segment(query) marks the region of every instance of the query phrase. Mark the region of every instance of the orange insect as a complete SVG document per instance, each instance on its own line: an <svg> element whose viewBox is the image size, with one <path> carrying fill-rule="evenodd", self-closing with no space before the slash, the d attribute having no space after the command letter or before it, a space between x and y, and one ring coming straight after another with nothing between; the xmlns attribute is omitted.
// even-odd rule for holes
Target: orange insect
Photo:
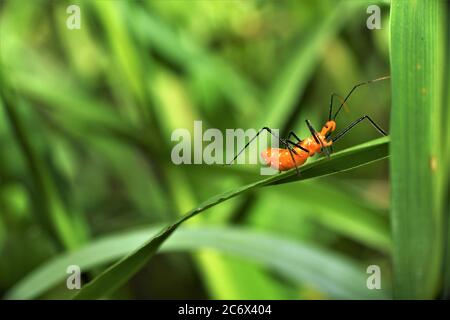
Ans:
<svg viewBox="0 0 450 320"><path fill-rule="evenodd" d="M244 147L233 159L230 164L249 146L251 142L257 138L261 132L265 130L276 137L285 148L269 148L262 152L262 157L266 164L271 167L280 171L286 171L295 167L299 175L298 167L304 164L308 158L313 156L317 153L324 153L329 157L330 152L328 148L332 149L332 144L343 136L355 126L365 119L367 119L382 135L386 136L388 134L382 129L366 114L353 122L330 139L330 135L336 130L336 118L348 99L355 89L362 85L391 78L388 76L383 77L361 83L354 86L343 100L333 117L332 116L333 98L338 95L333 93L331 96L328 120L319 133L314 129L310 121L306 119L306 123L312 135L302 141L292 130L286 139L279 138L275 135L270 128L266 127L262 128ZM295 138L297 142L292 142L291 137Z"/></svg>

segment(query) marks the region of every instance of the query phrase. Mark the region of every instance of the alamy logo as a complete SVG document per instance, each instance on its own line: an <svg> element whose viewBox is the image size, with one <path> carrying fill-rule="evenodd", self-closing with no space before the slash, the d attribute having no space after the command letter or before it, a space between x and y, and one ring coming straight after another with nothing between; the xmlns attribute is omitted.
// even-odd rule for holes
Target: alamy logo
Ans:
<svg viewBox="0 0 450 320"><path fill-rule="evenodd" d="M69 15L66 21L66 25L68 29L72 30L81 28L81 11L79 6L77 5L71 5L67 7L66 12Z"/></svg>
<svg viewBox="0 0 450 320"><path fill-rule="evenodd" d="M367 274L371 274L367 279L366 284L367 288L371 290L376 289L381 289L381 270L379 266L377 265L369 265L366 270Z"/></svg>
<svg viewBox="0 0 450 320"><path fill-rule="evenodd" d="M69 290L81 289L81 270L79 266L77 265L69 265L66 270L66 274L70 274L67 279L66 281L66 285Z"/></svg>
<svg viewBox="0 0 450 320"><path fill-rule="evenodd" d="M223 132L215 128L209 128L203 132L203 126L202 121L194 121L193 136L189 130L184 128L180 128L173 131L171 136L171 140L178 143L172 148L171 155L171 159L173 163L177 165L186 164L218 164L222 165L231 163L237 151L244 149L249 140L255 137L258 131L255 129L225 129L225 138ZM236 160L235 163L240 164L265 164L260 155L263 150L268 149L267 136L261 135L263 139L253 142L247 160L247 152L243 152ZM270 175L279 172L269 167L261 167L260 170L261 175ZM274 148L278 148L279 142L272 134L270 146ZM273 129L272 132L278 136L278 130ZM207 142L206 146L203 145Z"/></svg>
<svg viewBox="0 0 450 320"><path fill-rule="evenodd" d="M375 5L369 5L366 12L371 15L367 18L366 25L369 30L380 29L381 29L381 11L379 6Z"/></svg>

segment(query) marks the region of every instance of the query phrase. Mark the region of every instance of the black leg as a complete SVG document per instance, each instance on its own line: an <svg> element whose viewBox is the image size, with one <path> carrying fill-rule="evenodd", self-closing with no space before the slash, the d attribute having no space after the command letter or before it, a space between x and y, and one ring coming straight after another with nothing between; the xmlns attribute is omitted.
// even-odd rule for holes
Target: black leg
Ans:
<svg viewBox="0 0 450 320"><path fill-rule="evenodd" d="M316 132L309 120L305 120L309 130L311 133L313 137L316 142L316 143L320 144L320 142L316 135Z"/></svg>
<svg viewBox="0 0 450 320"><path fill-rule="evenodd" d="M339 95L335 93L332 93L330 99L329 111L329 115L328 120L331 120L332 116L333 101L334 97L337 97L341 99L341 102L344 101L344 98Z"/></svg>
<svg viewBox="0 0 450 320"><path fill-rule="evenodd" d="M292 135L295 139L299 142L299 143L303 141L296 135L294 131L290 131L288 135L288 139L290 139Z"/></svg>
<svg viewBox="0 0 450 320"><path fill-rule="evenodd" d="M292 149L288 147L287 149L288 149L292 160L294 165L295 165L296 172L298 176L300 176L300 172L297 165L296 164L293 154L294 151L295 153L295 150L290 150Z"/></svg>
<svg viewBox="0 0 450 320"><path fill-rule="evenodd" d="M291 145L293 142L289 140L292 135L297 141L296 145L294 142L294 144L295 146L308 153L310 152L306 149L300 146L300 144L302 141L295 133L294 131L290 131L287 139L288 142L291 142Z"/></svg>
<svg viewBox="0 0 450 320"><path fill-rule="evenodd" d="M309 150L308 150L303 147L298 144L300 143L296 143L290 140L286 140L287 143L289 143L295 147L296 147L306 152L307 153L309 153ZM293 151L295 151L294 149Z"/></svg>
<svg viewBox="0 0 450 320"><path fill-rule="evenodd" d="M386 77L382 77L364 82L358 84L353 87L347 95L339 107L335 114L333 118L334 121L342 108L345 103L351 95L355 89L363 85L369 84L375 82L383 80L388 79L391 77L389 76L384 76Z"/></svg>
<svg viewBox="0 0 450 320"><path fill-rule="evenodd" d="M338 133L335 137L332 138L333 143L334 142L341 138L343 136L355 126L359 123L363 121L365 119L369 120L369 121L382 135L387 136L387 133L370 118L370 117L366 115L358 119L352 123L346 128Z"/></svg>
<svg viewBox="0 0 450 320"><path fill-rule="evenodd" d="M313 137L316 142L317 143L321 145L321 148L328 158L329 157L330 157L329 151L328 150L323 144L321 140L317 137L317 133L315 129L313 127L309 120L306 120L306 123Z"/></svg>
<svg viewBox="0 0 450 320"><path fill-rule="evenodd" d="M251 143L265 130L271 134L280 141L283 145L287 146L287 143L273 133L271 129L267 127L263 127L263 128L259 130L255 136L244 146L242 150L241 149L228 165L231 165L232 161L233 163L238 157Z"/></svg>
<svg viewBox="0 0 450 320"><path fill-rule="evenodd" d="M288 139L287 138L286 142L289 143L295 147L297 147L309 154L309 150L305 149L304 147L300 146L300 143L303 141L294 133L296 132L291 131L288 136ZM290 140L289 139L292 136L294 136L295 140L296 138L298 142L296 143ZM299 171L297 165L296 166L297 175L300 176L300 172ZM295 161L291 153L291 157L294 163L295 163Z"/></svg>
<svg viewBox="0 0 450 320"><path fill-rule="evenodd" d="M288 140L283 139L279 139L281 143L285 145L287 150L289 151L291 158L296 169L297 175L300 176L300 172L294 158L293 153L297 155L298 154L293 147L290 147L289 144L290 144L296 147L299 147L295 142ZM307 151L307 150L301 147L300 148Z"/></svg>
<svg viewBox="0 0 450 320"><path fill-rule="evenodd" d="M235 161L238 156L250 145L250 143L254 141L260 134L262 132L265 130L267 131L275 137L280 141L282 145L284 145L289 152L291 156L291 158L294 164L295 164L293 153L296 154L298 153L290 146L286 140L280 138L273 133L271 129L267 127L263 127L263 128L258 131L258 132L244 147L232 160L228 165L232 165L230 164ZM298 176L300 174L297 165L295 165Z"/></svg>

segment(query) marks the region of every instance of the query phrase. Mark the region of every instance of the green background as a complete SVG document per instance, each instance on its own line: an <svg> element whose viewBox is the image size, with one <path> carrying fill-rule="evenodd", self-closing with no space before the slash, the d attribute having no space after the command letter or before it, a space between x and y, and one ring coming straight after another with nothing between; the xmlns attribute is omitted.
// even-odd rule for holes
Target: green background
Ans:
<svg viewBox="0 0 450 320"><path fill-rule="evenodd" d="M161 253L145 252L133 268L135 255L122 261L128 268L109 278L111 288L101 287L92 297L126 298L305 299L439 298L446 295L445 249L448 202L449 133L447 124L447 3L443 1L179 1L135 1L121 0L65 1L1 1L0 6L0 107L0 294L5 298L70 298L76 291L66 289L68 265L79 265L83 272L82 283L90 282L114 262L133 251L161 229L212 196L234 189L240 195L189 220L162 245ZM355 84L390 74L393 79L358 88L336 121L339 130L366 113L390 134L390 158L324 177L241 192L239 187L262 179L258 165L174 165L170 159L172 130L185 128L192 132L194 120L203 120L203 129L256 128L267 126L278 129L284 134L293 129L302 139L310 134L304 122L309 118L318 130L327 119L330 96L334 91L344 97ZM357 127L333 146L337 152L380 137L368 123ZM368 290L366 267L377 264L381 269L382 290ZM66 27L68 5L77 3L81 10L81 30L71 30ZM368 5L377 4L381 11L381 29L369 30L366 25ZM370 162L367 157L359 153L348 168ZM363 144L362 150L374 151Z"/></svg>

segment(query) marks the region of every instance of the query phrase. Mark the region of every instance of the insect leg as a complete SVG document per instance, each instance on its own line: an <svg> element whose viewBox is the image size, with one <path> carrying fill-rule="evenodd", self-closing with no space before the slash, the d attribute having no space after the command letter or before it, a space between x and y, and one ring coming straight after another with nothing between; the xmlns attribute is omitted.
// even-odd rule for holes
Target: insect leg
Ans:
<svg viewBox="0 0 450 320"><path fill-rule="evenodd" d="M287 148L289 152L294 165L295 165L296 172L298 176L300 176L300 172L294 158L293 153L294 152L296 151L292 149L288 147L289 148Z"/></svg>
<svg viewBox="0 0 450 320"><path fill-rule="evenodd" d="M296 144L294 143L295 146L308 153L309 153L309 150L305 149L304 147L300 146L300 143L304 140L302 140L298 137L294 131L290 131L287 139L288 139L287 141L291 143L292 144L293 142L289 140L291 136L292 136L299 142Z"/></svg>
<svg viewBox="0 0 450 320"><path fill-rule="evenodd" d="M290 131L288 135L288 139L290 139L292 135L295 139L299 142L299 143L303 141L296 135L294 131Z"/></svg>
<svg viewBox="0 0 450 320"><path fill-rule="evenodd" d="M382 135L387 136L387 133L368 116L366 115L356 120L348 126L343 130L338 133L337 134L336 136L332 138L333 143L334 142L341 138L343 136L348 132L355 126L360 123L365 119L367 119Z"/></svg>
<svg viewBox="0 0 450 320"><path fill-rule="evenodd" d="M310 153L308 152L310 151L305 148L299 145L299 144L301 141L301 140L297 143L294 142L290 140L286 140L286 142L287 142L294 146L295 147L296 147L308 153ZM293 151L295 151L294 149Z"/></svg>
<svg viewBox="0 0 450 320"><path fill-rule="evenodd" d="M306 152L308 153L310 152L306 149L300 146L299 144L302 140L294 133L296 132L291 131L288 136L289 137L285 140L288 144L289 143L295 147L297 147ZM300 172L292 154L291 150L291 148L293 152L297 154L293 148L293 147L287 149L290 151L291 158L295 166L296 170L298 176L300 176ZM288 139L292 136L297 139L298 143L296 143Z"/></svg>
<svg viewBox="0 0 450 320"><path fill-rule="evenodd" d="M300 172L294 158L293 154L299 155L298 154L293 147L292 147L288 144L291 144L296 147L299 147L298 145L291 141L287 139L282 139L277 137L282 144L285 145L286 149L289 151L291 158L296 170L297 175L299 176L300 174ZM302 150L306 150L308 152L307 150L302 147L300 147ZM277 136L273 134L275 137Z"/></svg>
<svg viewBox="0 0 450 320"><path fill-rule="evenodd" d="M243 149L238 152L238 154L226 165L231 165L238 157L250 144L252 142L265 130L271 134L280 141L282 145L286 146L286 148L288 148L290 152L295 152L293 153L297 154L296 151L291 148L285 140L280 138L273 133L271 129L267 127L263 127L263 128L259 130L255 136L243 147Z"/></svg>
<svg viewBox="0 0 450 320"><path fill-rule="evenodd" d="M313 137L316 142L316 143L320 144L322 149L328 158L329 156L330 158L330 154L328 150L323 144L321 140L317 137L317 133L315 129L313 127L310 121L308 120L306 120L306 123Z"/></svg>

